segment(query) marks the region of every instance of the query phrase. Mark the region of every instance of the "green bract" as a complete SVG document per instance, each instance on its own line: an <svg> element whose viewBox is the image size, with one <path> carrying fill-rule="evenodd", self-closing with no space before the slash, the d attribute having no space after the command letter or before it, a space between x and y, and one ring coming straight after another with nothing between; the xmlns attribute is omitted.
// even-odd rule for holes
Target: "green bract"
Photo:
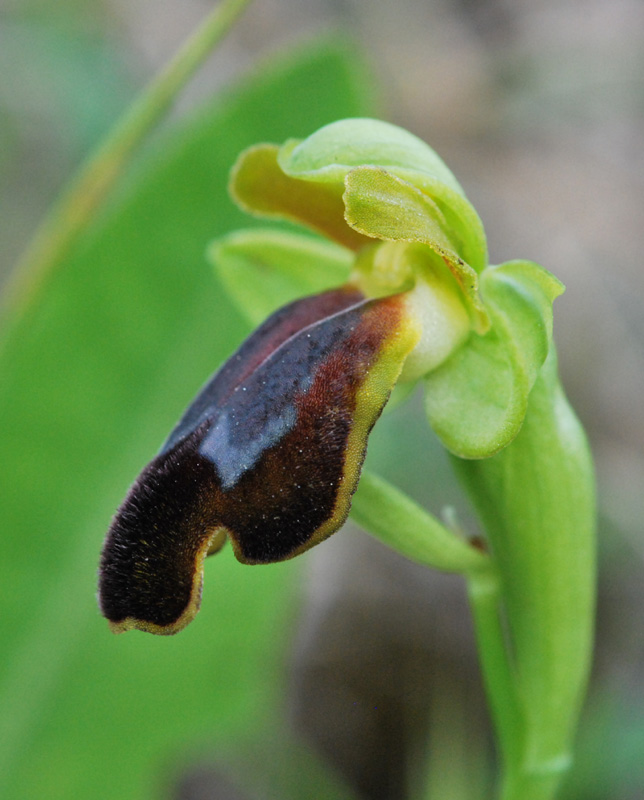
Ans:
<svg viewBox="0 0 644 800"><path fill-rule="evenodd" d="M526 411L529 393L549 350L552 328L552 302L563 290L562 284L537 264L519 261L488 267L485 236L480 219L450 170L429 146L411 134L390 124L370 119L349 119L327 125L304 140L288 140L284 145L260 144L242 153L233 170L230 187L233 197L244 209L261 216L283 218L303 224L336 243L325 243L300 235L265 229L237 232L213 245L211 254L226 285L255 323L285 301L352 280L369 296L380 296L428 284L439 297L434 305L444 310L434 334L435 351L415 357L422 366L404 371L401 380L418 378L424 370L427 390L427 413L432 427L449 451L464 458L485 458L499 451L518 434Z"/></svg>

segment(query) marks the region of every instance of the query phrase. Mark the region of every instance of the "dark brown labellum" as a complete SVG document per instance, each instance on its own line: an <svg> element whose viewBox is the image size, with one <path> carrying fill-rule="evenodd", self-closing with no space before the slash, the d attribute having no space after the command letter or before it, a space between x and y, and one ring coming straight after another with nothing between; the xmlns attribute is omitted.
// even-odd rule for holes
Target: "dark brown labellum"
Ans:
<svg viewBox="0 0 644 800"><path fill-rule="evenodd" d="M405 314L404 295L368 301L355 289L348 287L294 302L273 314L222 367L192 403L158 455L141 473L113 520L102 553L99 588L100 607L115 631L137 628L157 633L173 633L186 626L199 608L204 558L221 547L227 535L240 562L255 564L286 560L328 537L345 522L366 449L366 437L385 404L405 358L418 339L418 330Z"/></svg>

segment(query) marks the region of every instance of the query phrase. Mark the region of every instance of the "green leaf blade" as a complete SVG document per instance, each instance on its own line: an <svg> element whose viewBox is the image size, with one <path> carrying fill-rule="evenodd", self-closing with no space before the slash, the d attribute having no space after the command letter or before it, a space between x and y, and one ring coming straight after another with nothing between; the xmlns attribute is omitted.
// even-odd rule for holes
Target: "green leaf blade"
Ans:
<svg viewBox="0 0 644 800"><path fill-rule="evenodd" d="M258 570L241 567L228 551L207 562L202 613L195 625L174 640L154 641L140 634L113 638L95 602L97 557L111 515L138 471L155 452L197 389L239 342L248 327L224 295L203 255L208 242L247 221L226 196L227 173L239 150L260 139L284 139L295 131L302 136L337 117L365 113L360 67L342 45L311 47L220 101L155 147L63 266L50 277L37 305L10 331L0 366L0 412L4 456L0 465L2 552L0 575L3 587L1 625L3 656L0 674L0 793L11 798L140 798L177 752L208 740L231 742L263 724L277 700L282 653L290 625L296 562ZM316 103L310 103L311 86L316 88Z"/></svg>

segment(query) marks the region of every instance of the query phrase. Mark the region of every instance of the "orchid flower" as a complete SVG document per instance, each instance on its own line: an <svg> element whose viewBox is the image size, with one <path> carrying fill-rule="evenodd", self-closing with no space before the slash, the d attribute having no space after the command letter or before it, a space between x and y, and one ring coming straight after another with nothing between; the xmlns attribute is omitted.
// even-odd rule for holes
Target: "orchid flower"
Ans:
<svg viewBox="0 0 644 800"><path fill-rule="evenodd" d="M525 416L530 392L551 346L552 301L563 288L545 269L524 260L489 267L482 223L451 172L427 144L396 126L368 119L353 119L330 124L303 141L291 140L282 145L261 144L242 153L231 174L231 194L240 206L253 214L284 219L304 225L328 240L280 230L251 229L232 234L211 249L223 280L257 318L273 311L202 389L156 456L140 475L114 518L103 551L100 570L100 606L115 633L133 628L167 635L181 630L195 615L200 604L204 559L230 539L236 558L247 564L269 563L294 557L336 532L347 518L366 452L367 438L394 388L424 383L428 421L447 449L464 459L485 459L504 449L518 434ZM307 287L309 295L274 310L276 298L288 295L294 285Z"/></svg>
<svg viewBox="0 0 644 800"><path fill-rule="evenodd" d="M230 539L236 558L248 564L271 563L296 556L336 532L351 511L359 524L399 552L424 564L462 574L466 580L484 677L502 763L501 797L511 800L551 800L571 761L572 741L591 664L595 579L595 506L592 461L582 428L561 388L552 336L552 302L564 287L542 267L524 260L489 266L482 224L451 172L425 142L394 126L365 118L329 124L302 141L258 145L241 154L232 172L231 194L250 213L300 223L321 236L260 228L235 232L213 244L210 254L230 295L259 327L213 377L190 406L154 460L141 473L112 522L101 558L99 602L113 632L135 628L165 635L180 631L194 616L200 604L204 559ZM474 504L486 535L480 547L444 526L402 492L374 475L360 475L369 433L394 389L401 396L421 381L429 424L451 455L455 470Z"/></svg>
<svg viewBox="0 0 644 800"><path fill-rule="evenodd" d="M595 583L595 507L592 462L584 433L560 386L552 334L552 302L564 288L548 271L527 260L489 266L482 223L451 172L425 142L394 126L365 118L329 124L302 141L259 145L242 153L232 171L231 194L247 212L302 224L323 237L277 229L256 228L234 232L213 244L209 252L230 295L259 327L217 372L188 409L158 454L141 473L113 520L102 552L98 601L114 633L134 628L160 634L174 634L190 622L200 606L204 559L230 539L236 558L250 565L293 558L337 531L351 512L360 525L404 555L432 567L462 574L466 580L485 682L503 765L501 795L509 800L551 800L571 760L571 746L591 663ZM399 490L374 475L360 475L370 432L393 391L402 397L421 382L429 424L451 455L455 470L474 504L485 533L481 547L448 529Z"/></svg>

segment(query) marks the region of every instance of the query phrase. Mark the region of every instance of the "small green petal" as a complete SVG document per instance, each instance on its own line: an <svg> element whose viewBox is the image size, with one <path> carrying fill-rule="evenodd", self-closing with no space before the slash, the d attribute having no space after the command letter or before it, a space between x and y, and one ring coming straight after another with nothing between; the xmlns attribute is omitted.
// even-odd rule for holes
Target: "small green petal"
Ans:
<svg viewBox="0 0 644 800"><path fill-rule="evenodd" d="M374 238L392 241L419 242L426 245L443 258L469 302L476 330L483 334L489 327L489 321L478 292L478 276L475 270L460 257L450 236L451 231L441 210L431 198L414 186L379 167L364 166L351 170L345 177L345 217L349 225L359 232Z"/></svg>
<svg viewBox="0 0 644 800"><path fill-rule="evenodd" d="M482 223L453 174L430 146L414 135L394 125L373 119L347 119L332 123L320 129L303 141L289 139L280 150L278 160L283 171L290 176L339 188L348 172L359 166L380 166L411 184L430 197L439 208L445 219L456 251L478 272L487 265L487 247Z"/></svg>
<svg viewBox="0 0 644 800"><path fill-rule="evenodd" d="M303 224L345 246L355 250L367 243L368 239L350 228L344 220L344 208L342 200L342 184L336 187L294 178L282 171L277 160L279 146L270 144L260 144L245 151L240 155L232 170L229 187L232 197L243 210L260 216L286 219Z"/></svg>
<svg viewBox="0 0 644 800"><path fill-rule="evenodd" d="M539 265L524 261L514 261L486 269L481 276L481 292L492 321L492 329L483 336L475 334L444 364L426 378L426 409L431 425L446 447L453 453L463 458L486 458L503 449L519 432L526 412L529 394L540 368L548 353L552 332L552 302L563 290L562 284Z"/></svg>
<svg viewBox="0 0 644 800"><path fill-rule="evenodd" d="M352 252L338 245L309 236L271 229L255 228L234 232L212 243L208 251L208 256L227 291L247 318L256 326L277 308L302 296L318 293L347 282L353 259Z"/></svg>
<svg viewBox="0 0 644 800"><path fill-rule="evenodd" d="M345 176L345 191L344 198L347 222L354 228L368 236L396 241L401 240L427 243L438 252L448 252L457 260L453 243L449 237L445 217L432 199L410 184L398 178L380 167L362 166L352 170Z"/></svg>

